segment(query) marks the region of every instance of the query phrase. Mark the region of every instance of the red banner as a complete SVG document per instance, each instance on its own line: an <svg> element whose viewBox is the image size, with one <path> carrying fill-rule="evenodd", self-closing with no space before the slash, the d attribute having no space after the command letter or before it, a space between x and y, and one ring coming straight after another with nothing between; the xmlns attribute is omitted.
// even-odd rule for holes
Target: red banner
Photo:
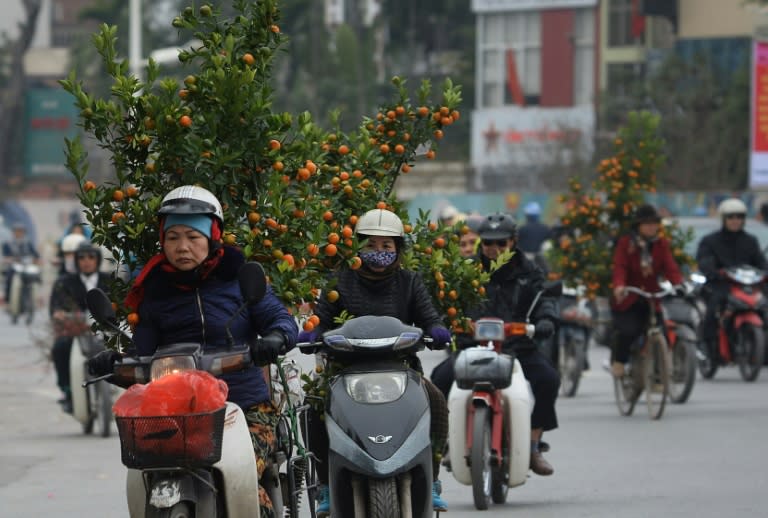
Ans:
<svg viewBox="0 0 768 518"><path fill-rule="evenodd" d="M754 52L753 93L753 113L752 117L753 123L753 152L768 152L768 42L755 42Z"/></svg>

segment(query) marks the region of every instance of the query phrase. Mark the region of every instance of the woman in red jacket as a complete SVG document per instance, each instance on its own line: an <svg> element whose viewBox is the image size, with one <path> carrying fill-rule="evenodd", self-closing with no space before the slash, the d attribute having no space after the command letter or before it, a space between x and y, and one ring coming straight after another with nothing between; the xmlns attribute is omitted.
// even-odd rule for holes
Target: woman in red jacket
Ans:
<svg viewBox="0 0 768 518"><path fill-rule="evenodd" d="M626 292L626 286L633 286L649 292L656 292L660 290L659 277L664 277L676 286L682 282L681 274L672 254L669 242L665 239L658 236L661 219L652 205L641 205L635 212L632 231L619 239L614 250L612 273L613 296L611 304L614 332L614 340L612 370L613 376L620 377L624 375L624 365L629 361L630 347L646 330L649 306L647 301L636 294ZM656 312L661 311L658 299L655 303Z"/></svg>

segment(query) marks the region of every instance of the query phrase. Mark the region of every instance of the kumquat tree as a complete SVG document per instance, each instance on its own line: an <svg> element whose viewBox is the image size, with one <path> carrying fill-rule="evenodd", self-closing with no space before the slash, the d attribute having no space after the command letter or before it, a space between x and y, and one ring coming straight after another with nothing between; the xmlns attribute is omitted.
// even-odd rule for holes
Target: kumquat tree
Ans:
<svg viewBox="0 0 768 518"><path fill-rule="evenodd" d="M614 142L614 155L600 161L597 169L598 177L587 187L576 177L569 179L570 192L559 199L566 211L562 219L566 233L552 249L550 259L553 266L553 277L562 278L569 286L582 285L588 297L609 296L611 289L612 246L616 239L631 228L634 210L644 202L646 193L656 193L657 180L656 173L664 161L664 141L658 134L660 118L647 112L630 112L626 125L620 129ZM674 257L680 265L693 265L693 258L684 252L684 246L693 236L673 224L663 224L660 233L671 241Z"/></svg>
<svg viewBox="0 0 768 518"><path fill-rule="evenodd" d="M236 16L225 19L213 6L186 7L171 25L200 43L179 52L179 60L189 74L181 81L160 77L159 66L150 59L143 81L128 73L128 63L115 55L116 27L102 26L93 41L113 81L110 98L94 98L72 72L61 84L73 96L80 111L80 124L111 156L115 180L101 185L89 180L87 155L79 138L67 142L67 166L80 183L80 199L94 232L94 241L104 246L132 272L158 251L157 210L165 193L182 184L198 184L210 190L222 201L225 217L224 243L241 247L248 259L261 262L276 293L292 311L323 296L332 300L339 295L329 283L329 272L344 265L360 268L354 227L358 216L375 207L395 210L407 224L407 214L393 193L395 182L421 159L433 159L444 131L459 118L460 88L446 79L439 101L430 101L431 87L426 81L416 91L412 102L404 79L393 77L394 97L352 132L343 133L336 122L330 131L320 128L309 114L274 113L271 108L272 87L269 82L273 58L286 37L279 28L280 14L276 0L233 0ZM422 272L448 325L457 330L467 328L464 310L482 298L483 275L474 264L461 261L452 229L430 224L426 216L407 226L411 246L405 264ZM115 278L111 294L120 317L137 317L121 304L131 282ZM305 315L303 325L310 330L315 321Z"/></svg>

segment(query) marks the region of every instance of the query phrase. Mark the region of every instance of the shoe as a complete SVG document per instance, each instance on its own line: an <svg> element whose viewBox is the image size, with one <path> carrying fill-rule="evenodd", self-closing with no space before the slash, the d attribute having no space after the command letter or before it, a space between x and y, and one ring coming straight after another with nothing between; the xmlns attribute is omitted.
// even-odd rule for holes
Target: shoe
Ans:
<svg viewBox="0 0 768 518"><path fill-rule="evenodd" d="M63 398L57 402L61 405L62 410L66 413L71 414L73 413L73 407L71 399L67 398Z"/></svg>
<svg viewBox="0 0 768 518"><path fill-rule="evenodd" d="M611 367L611 372L614 378L620 378L624 376L625 372L625 368L623 363L619 362L612 362Z"/></svg>
<svg viewBox="0 0 768 518"><path fill-rule="evenodd" d="M318 518L328 517L330 514L330 494L328 485L322 484L318 486L318 492L316 498L317 503L315 511Z"/></svg>
<svg viewBox="0 0 768 518"><path fill-rule="evenodd" d="M548 476L553 474L554 470L550 463L545 459L541 453L542 452L532 452L530 458L530 469L535 473L541 476Z"/></svg>
<svg viewBox="0 0 768 518"><path fill-rule="evenodd" d="M432 488L432 496L433 510L436 512L447 512L447 503L442 499L440 495L442 491L442 486L440 480L434 480Z"/></svg>

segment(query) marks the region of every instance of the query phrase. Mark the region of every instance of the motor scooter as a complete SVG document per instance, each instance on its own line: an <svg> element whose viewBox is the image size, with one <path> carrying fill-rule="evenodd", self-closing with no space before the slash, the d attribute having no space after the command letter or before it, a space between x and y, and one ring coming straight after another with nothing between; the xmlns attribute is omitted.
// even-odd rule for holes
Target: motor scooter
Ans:
<svg viewBox="0 0 768 518"><path fill-rule="evenodd" d="M406 358L432 340L424 336L421 329L403 324L399 319L387 316L362 316L348 320L338 328L324 332L321 342L297 344L305 353L320 352L328 365L340 366L330 377L325 403L324 421L329 437L329 454L328 461L331 516L338 518L366 516L370 518L428 517L433 513L431 491L433 482L429 400L423 384L423 376L407 364Z"/></svg>
<svg viewBox="0 0 768 518"><path fill-rule="evenodd" d="M89 435L93 433L95 424L99 425L99 432L102 437L110 437L113 419L112 411L113 395L116 388L104 380L93 383L87 383L93 378L88 373L87 360L105 349L103 336L95 334L88 328L81 333L74 337L70 355L70 386L72 402L72 416L82 425L83 433Z"/></svg>
<svg viewBox="0 0 768 518"><path fill-rule="evenodd" d="M222 517L235 518L259 516L259 479L252 441L244 413L238 405L227 401L226 406L212 412L182 415L116 418L121 445L122 460L127 469L127 501L131 518L159 518ZM235 344L227 351L209 353L198 343L179 343L165 346L150 357L127 357L114 365L114 372L106 376L112 383L125 387L138 383L147 383L170 373L192 370L203 370L215 376L244 369L252 364L250 348L243 344ZM240 271L240 286L245 302L240 309L262 298L267 287L263 271L257 263L247 263ZM122 333L117 325L110 301L104 293L97 289L87 292L88 306L97 321L104 327ZM279 464L270 458L261 481L270 496L276 515L281 516L285 512ZM291 456L288 462L288 476L296 472L295 466L298 462L311 471L311 458ZM288 501L284 503L293 518L298 516L298 499L296 492L286 491ZM291 443L292 439L279 436L288 431L285 426L277 426L278 446Z"/></svg>
<svg viewBox="0 0 768 518"><path fill-rule="evenodd" d="M8 304L7 308L13 324L17 324L19 319L26 314L26 324L30 325L34 319L35 309L35 284L41 283L41 271L39 266L34 261L34 257L25 257L18 261L11 264L10 269L7 275L12 275Z"/></svg>
<svg viewBox="0 0 768 518"><path fill-rule="evenodd" d="M531 314L542 295L558 296L563 285L559 282L547 283L534 299L526 315L525 322L506 322L497 318L482 318L475 321L475 340L485 345L465 349L460 352L454 364L455 381L448 398L449 416L449 455L453 476L460 483L472 486L474 505L479 510L486 510L491 503L505 504L509 488L526 483L530 463L531 417L534 399L530 385L525 378L518 360L500 351L505 338L516 336L534 338L535 326L530 322Z"/></svg>
<svg viewBox="0 0 768 518"><path fill-rule="evenodd" d="M741 265L720 270L720 275L728 283L728 295L724 306L718 316L718 332L716 344L708 344L699 359L699 369L704 378L708 379L712 378L720 366L734 363L738 365L742 378L746 381L754 381L758 376L765 358L765 327L764 316L768 307L768 300L763 293L764 284L768 278L765 272L749 265Z"/></svg>
<svg viewBox="0 0 768 518"><path fill-rule="evenodd" d="M561 394L566 397L574 397L577 391L582 374L587 365L587 353L593 324L596 314L595 309L588 298L584 296L584 287L564 287L560 302L560 316L557 334L555 338L557 345L555 352L554 364L558 367L561 378Z"/></svg>

